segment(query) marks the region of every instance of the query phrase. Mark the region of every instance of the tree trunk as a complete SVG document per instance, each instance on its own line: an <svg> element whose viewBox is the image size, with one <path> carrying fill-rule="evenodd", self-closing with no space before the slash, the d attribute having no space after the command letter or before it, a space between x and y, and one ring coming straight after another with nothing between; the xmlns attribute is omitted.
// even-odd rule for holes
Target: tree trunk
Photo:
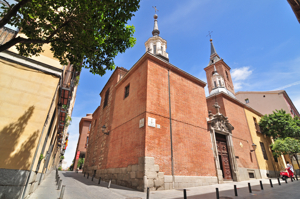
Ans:
<svg viewBox="0 0 300 199"><path fill-rule="evenodd" d="M298 160L297 154L294 154L294 156L298 165L299 170L300 170L300 166Z"/></svg>

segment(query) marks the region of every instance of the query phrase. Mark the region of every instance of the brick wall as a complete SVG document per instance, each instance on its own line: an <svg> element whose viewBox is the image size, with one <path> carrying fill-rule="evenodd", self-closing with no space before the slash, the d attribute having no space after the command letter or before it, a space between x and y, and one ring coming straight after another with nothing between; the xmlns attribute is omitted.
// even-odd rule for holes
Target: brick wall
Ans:
<svg viewBox="0 0 300 199"><path fill-rule="evenodd" d="M207 118L207 110L205 94L203 87L177 74L170 72L171 103L172 121L174 164L174 175L206 176L215 176L213 153L211 147L210 135L207 129L206 116ZM171 157L170 134L169 105L168 80L168 72L167 68L161 66L153 60L149 60L148 67L147 100L147 117L152 117L156 119L156 123L160 125L161 128L147 127L146 134L146 156L150 157L154 157L155 163L159 165L161 172L165 172L165 175L171 175Z"/></svg>

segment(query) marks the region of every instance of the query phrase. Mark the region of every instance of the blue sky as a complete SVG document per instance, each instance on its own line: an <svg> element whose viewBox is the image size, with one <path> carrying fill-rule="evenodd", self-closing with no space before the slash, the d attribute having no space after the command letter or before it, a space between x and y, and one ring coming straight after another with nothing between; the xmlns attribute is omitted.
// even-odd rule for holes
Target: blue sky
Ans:
<svg viewBox="0 0 300 199"><path fill-rule="evenodd" d="M135 25L135 35L137 42L135 46L124 53L117 56L115 60L116 65L128 69L146 52L144 44L152 35L154 10L151 6L158 6L158 24L161 37L167 41L167 52L169 53L170 63L207 82L204 69L208 64L210 53L210 45L208 31L213 31L212 36L213 42L217 52L231 68L231 72L235 87L235 91L265 91L282 89L286 90L299 112L300 110L300 38L300 25L287 1L261 0L242 1L238 0L225 1L221 0L187 0L183 1L175 0L141 0L140 8L129 23ZM72 116L73 121L69 128L70 136L69 144L65 156L69 166L72 162L75 153L79 132L78 128L80 119L88 113L93 113L100 103L99 94L113 71L109 71L103 77L91 74L88 70L83 69L80 79L76 101Z"/></svg>

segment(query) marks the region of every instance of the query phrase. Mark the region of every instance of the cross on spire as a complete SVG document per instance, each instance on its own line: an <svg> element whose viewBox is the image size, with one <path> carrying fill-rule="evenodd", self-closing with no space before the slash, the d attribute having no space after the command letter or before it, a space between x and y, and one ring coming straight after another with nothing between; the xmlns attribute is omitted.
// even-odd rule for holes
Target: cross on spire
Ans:
<svg viewBox="0 0 300 199"><path fill-rule="evenodd" d="M208 31L208 35L206 35L206 37L209 36L211 40L211 33L213 33L213 31Z"/></svg>
<svg viewBox="0 0 300 199"><path fill-rule="evenodd" d="M158 10L159 11L156 7L157 6L152 6L155 10L155 14Z"/></svg>

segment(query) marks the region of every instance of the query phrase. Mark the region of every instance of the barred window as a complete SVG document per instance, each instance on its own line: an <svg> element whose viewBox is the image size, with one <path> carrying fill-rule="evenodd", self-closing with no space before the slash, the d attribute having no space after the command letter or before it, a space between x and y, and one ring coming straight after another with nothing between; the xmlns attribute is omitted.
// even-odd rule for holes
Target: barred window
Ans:
<svg viewBox="0 0 300 199"><path fill-rule="evenodd" d="M264 146L263 142L260 142L260 145L262 150L263 156L265 160L268 160L267 154Z"/></svg>
<svg viewBox="0 0 300 199"><path fill-rule="evenodd" d="M108 104L109 92L110 89L108 88L105 94L104 104L103 108L105 108L107 105Z"/></svg>
<svg viewBox="0 0 300 199"><path fill-rule="evenodd" d="M125 88L125 90L124 99L128 97L129 95L130 84L128 84Z"/></svg>

